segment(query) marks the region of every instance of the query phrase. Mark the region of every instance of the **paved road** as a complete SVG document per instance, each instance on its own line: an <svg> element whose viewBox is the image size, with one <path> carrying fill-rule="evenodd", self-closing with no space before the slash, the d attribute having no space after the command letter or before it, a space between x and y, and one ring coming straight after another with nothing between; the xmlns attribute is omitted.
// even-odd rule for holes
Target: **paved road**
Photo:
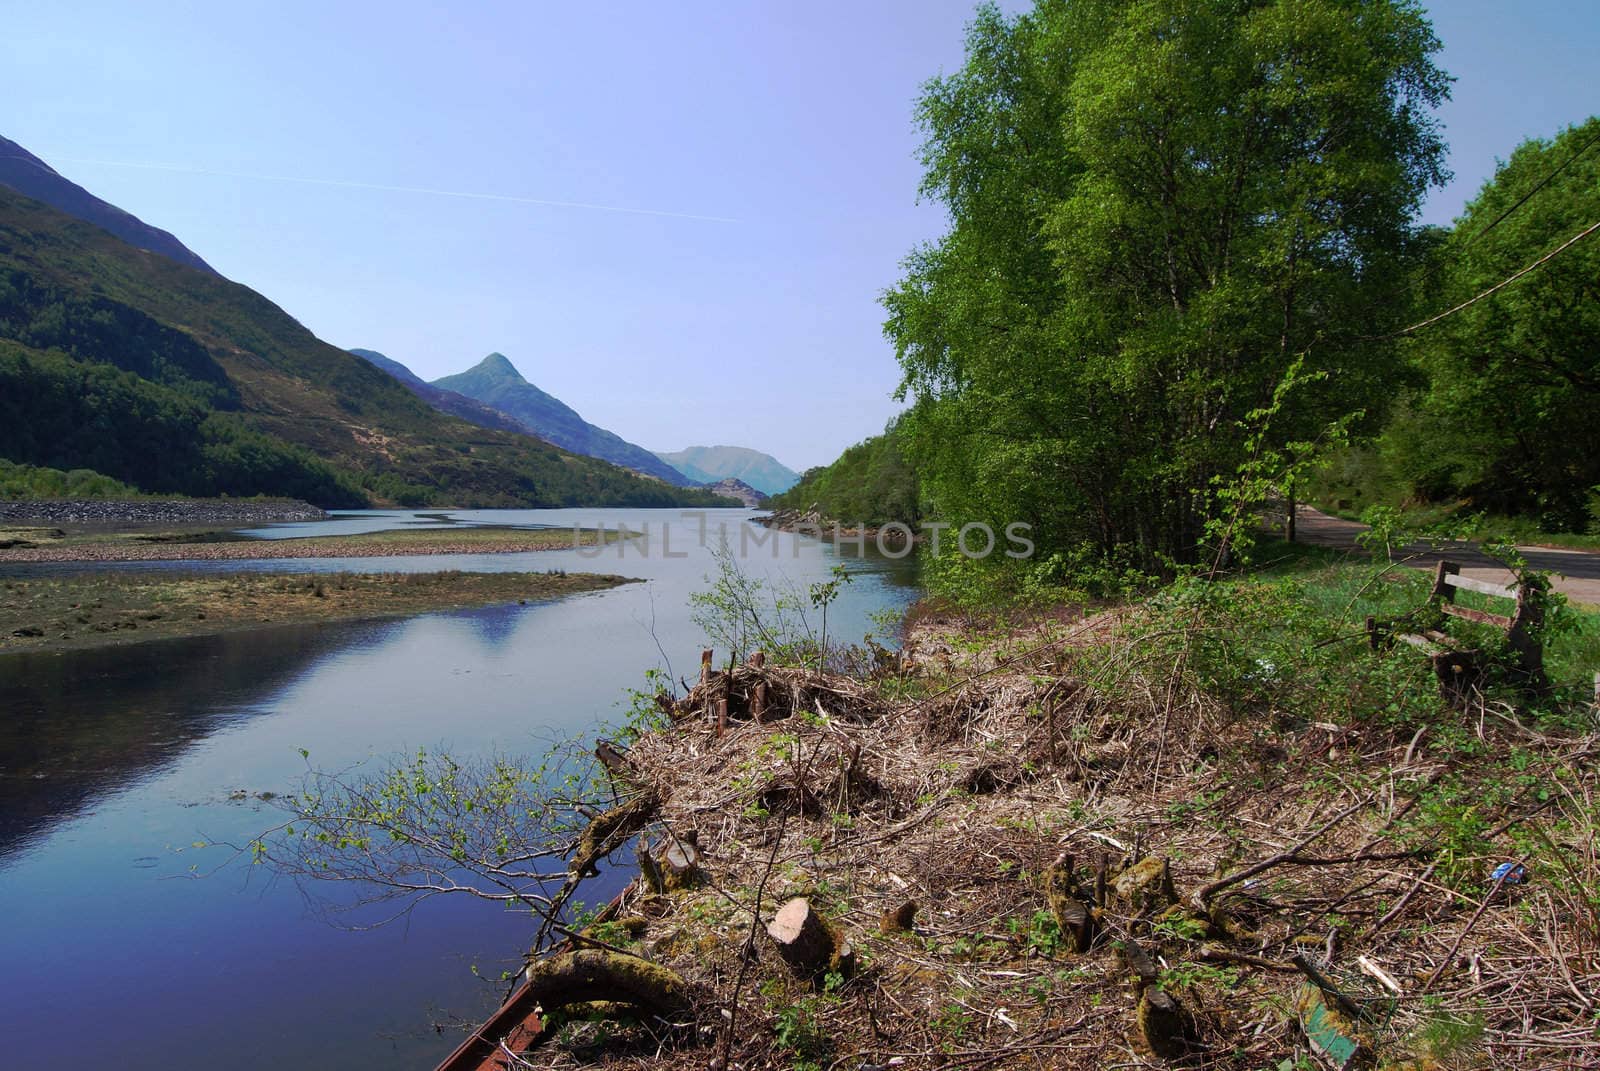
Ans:
<svg viewBox="0 0 1600 1071"><path fill-rule="evenodd" d="M1554 589L1579 602L1600 604L1600 552L1522 546L1518 548L1532 568L1552 572ZM1409 557L1408 566L1431 570L1440 559L1461 563L1462 574L1495 583L1510 583L1513 575L1497 562L1485 556L1470 542L1452 541L1433 548L1423 544L1413 544L1396 553L1396 558ZM1366 529L1366 525L1331 516L1306 506L1299 506L1296 515L1297 540L1305 543L1343 549L1356 549L1355 537Z"/></svg>

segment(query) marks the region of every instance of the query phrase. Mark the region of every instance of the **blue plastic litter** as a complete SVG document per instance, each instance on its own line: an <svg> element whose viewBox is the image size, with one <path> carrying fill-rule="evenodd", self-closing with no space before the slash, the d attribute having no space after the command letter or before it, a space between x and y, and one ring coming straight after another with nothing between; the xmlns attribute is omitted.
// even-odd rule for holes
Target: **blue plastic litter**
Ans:
<svg viewBox="0 0 1600 1071"><path fill-rule="evenodd" d="M1509 861L1496 866L1490 877L1495 881L1510 885L1523 883L1527 877L1526 868L1520 864Z"/></svg>

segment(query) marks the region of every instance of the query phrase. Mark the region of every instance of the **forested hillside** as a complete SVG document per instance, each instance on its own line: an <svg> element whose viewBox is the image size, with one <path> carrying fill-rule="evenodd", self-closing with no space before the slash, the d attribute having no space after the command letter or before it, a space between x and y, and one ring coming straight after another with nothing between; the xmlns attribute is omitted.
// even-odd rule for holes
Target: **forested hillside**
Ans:
<svg viewBox="0 0 1600 1071"><path fill-rule="evenodd" d="M0 458L59 470L91 469L149 491L203 495L290 495L333 507L382 502L492 506L707 504L718 500L564 452L527 436L479 428L434 411L386 373L315 337L278 307L243 286L128 245L104 231L0 186Z"/></svg>
<svg viewBox="0 0 1600 1071"><path fill-rule="evenodd" d="M771 497L765 505L773 509L817 510L824 516L849 524L879 525L894 521L914 525L922 518L917 475L904 455L897 423L891 423L884 433L850 447L832 464L807 470L796 485L785 492Z"/></svg>

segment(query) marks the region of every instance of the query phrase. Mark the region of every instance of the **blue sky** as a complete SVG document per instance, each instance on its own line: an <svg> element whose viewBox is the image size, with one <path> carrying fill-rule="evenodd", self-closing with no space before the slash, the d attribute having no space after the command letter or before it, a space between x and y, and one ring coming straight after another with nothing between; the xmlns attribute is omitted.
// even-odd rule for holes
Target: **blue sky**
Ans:
<svg viewBox="0 0 1600 1071"><path fill-rule="evenodd" d="M825 462L886 423L898 374L875 301L912 245L937 236L944 220L937 206L918 205L912 102L923 80L959 64L967 0L572 5L547 3L92 3L10 4L0 48L0 130L99 195L174 233L225 274L262 292L333 344L380 349L430 379L463 369L494 349L506 353L529 378L598 423L655 450L724 443L754 446L797 468ZM1456 181L1429 201L1426 219L1447 223L1517 143L1598 112L1592 70L1600 39L1600 3L1571 0L1439 0L1427 5L1446 47L1441 62L1459 80L1444 112Z"/></svg>

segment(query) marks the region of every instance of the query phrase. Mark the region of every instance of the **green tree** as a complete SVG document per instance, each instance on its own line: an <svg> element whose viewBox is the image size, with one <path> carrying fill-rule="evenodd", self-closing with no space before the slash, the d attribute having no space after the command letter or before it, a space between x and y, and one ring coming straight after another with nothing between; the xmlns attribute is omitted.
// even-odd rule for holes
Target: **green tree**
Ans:
<svg viewBox="0 0 1600 1071"><path fill-rule="evenodd" d="M1212 483L1247 461L1248 413L1266 406L1297 355L1304 355L1305 381L1278 408L1265 445L1313 437L1325 423L1358 409L1375 420L1401 372L1392 344L1360 341L1390 329L1406 312L1414 214L1426 189L1442 180L1443 145L1430 112L1446 95L1449 80L1431 63L1439 44L1417 6L1407 0L1044 0L1015 19L983 7L970 29L964 68L928 83L917 110L925 137L923 195L944 203L952 221L947 235L909 256L904 279L883 298L907 393L917 400L903 424L925 495L952 520L1031 523L1042 548L1089 544L1103 554L1129 549L1146 566L1194 559L1214 503Z"/></svg>
<svg viewBox="0 0 1600 1071"><path fill-rule="evenodd" d="M1581 529L1594 521L1588 507L1600 481L1600 425L1594 418L1600 383L1600 238L1579 242L1503 290L1418 333L1413 352L1430 385L1385 437L1386 454L1420 497L1438 500L1467 497L1474 506L1500 513L1534 515L1549 529ZM1600 218L1600 118L1591 118L1550 140L1529 140L1516 150L1468 207L1439 251L1434 307L1452 309L1556 250Z"/></svg>
<svg viewBox="0 0 1600 1071"><path fill-rule="evenodd" d="M831 465L809 469L795 486L767 501L770 508L807 510L815 507L822 515L850 524L878 525L897 521L914 527L921 518L917 475L903 454L898 418L887 426L884 433L847 448Z"/></svg>

